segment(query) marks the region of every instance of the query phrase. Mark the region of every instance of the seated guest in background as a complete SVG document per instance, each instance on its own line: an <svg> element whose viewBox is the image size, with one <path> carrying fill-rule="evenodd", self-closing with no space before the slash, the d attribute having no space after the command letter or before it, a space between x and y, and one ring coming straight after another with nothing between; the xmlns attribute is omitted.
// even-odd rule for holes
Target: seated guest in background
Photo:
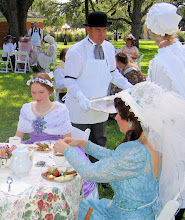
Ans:
<svg viewBox="0 0 185 220"><path fill-rule="evenodd" d="M52 57L55 53L56 52L56 48L54 44L54 38L48 34L48 35L45 36L44 39L48 44L49 42L49 45L46 51L44 51L41 53L39 53L38 58L38 63L40 66L44 71L49 73L50 72L50 68L49 67L52 61Z"/></svg>
<svg viewBox="0 0 185 220"><path fill-rule="evenodd" d="M32 59L33 45L29 43L30 40L30 36L29 35L25 35L21 40L23 41L21 43L20 41L19 51L23 51L28 53L29 60L30 66L32 63ZM19 60L25 60L25 56L24 55L20 55L22 56L19 56Z"/></svg>
<svg viewBox="0 0 185 220"><path fill-rule="evenodd" d="M57 47L57 43L55 39L55 33L51 32L50 34L54 39L54 44L57 50L58 45Z"/></svg>
<svg viewBox="0 0 185 220"><path fill-rule="evenodd" d="M17 128L16 135L22 139L23 139L26 132L30 135L30 139L24 142L26 144L32 144L36 142L51 140L56 140L67 137L71 137L72 126L70 122L69 114L68 110L64 104L57 102L50 102L50 96L53 92L53 85L51 80L47 73L37 73L32 79L28 80L27 85L29 85L34 102L27 103L22 106L20 113L19 120ZM98 194L97 190L96 183L84 180L84 190L85 198L89 197L92 199L98 199ZM85 160L89 161L82 149L79 147L76 148L76 150Z"/></svg>
<svg viewBox="0 0 185 220"><path fill-rule="evenodd" d="M145 78L142 73L140 68L138 67L136 63L134 63L130 62L129 58L128 58L127 54L121 52L116 55L116 59L117 67L121 73L122 73L124 77L126 77L131 84L134 85L140 82L145 81Z"/></svg>
<svg viewBox="0 0 185 220"><path fill-rule="evenodd" d="M64 76L65 78L64 72L65 58L68 48L63 48L65 49L62 49L60 53L60 57L61 63L57 65L56 70L55 68L53 75L54 73L55 84L56 82L56 88L59 92L60 101L61 99L62 101L62 97L66 94L67 90L64 84Z"/></svg>
<svg viewBox="0 0 185 220"><path fill-rule="evenodd" d="M134 36L131 34L129 34L125 39L126 45L125 45L121 48L121 52L122 52L129 55L132 60L134 61L138 58L139 52L138 48L135 45L136 40Z"/></svg>
<svg viewBox="0 0 185 220"><path fill-rule="evenodd" d="M8 35L3 39L5 43L3 45L3 50L7 51L11 59L11 61L14 69L15 65L15 55L13 54L15 50L14 43L13 45L12 40L16 37L9 35ZM7 57L2 58L6 61L7 59Z"/></svg>
<svg viewBox="0 0 185 220"><path fill-rule="evenodd" d="M135 62L131 62L127 54L121 52L116 55L116 61L117 67L122 75L127 78L129 82L133 85L137 84L137 83L145 81L145 78L140 69ZM111 83L109 89L109 94L112 95L116 93L122 91L118 87Z"/></svg>

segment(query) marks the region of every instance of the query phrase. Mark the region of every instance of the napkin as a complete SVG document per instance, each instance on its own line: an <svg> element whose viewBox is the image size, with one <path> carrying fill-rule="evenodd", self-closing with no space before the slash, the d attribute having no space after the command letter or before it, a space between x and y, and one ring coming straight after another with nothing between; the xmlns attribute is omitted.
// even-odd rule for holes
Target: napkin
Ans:
<svg viewBox="0 0 185 220"><path fill-rule="evenodd" d="M11 191L9 193L8 190L8 186L10 185L5 182L1 184L0 191L2 191L7 194L11 195L15 195L15 196L20 194L25 191L29 188L32 187L30 184L27 184L23 182L17 180L13 180L13 181L10 186L11 187Z"/></svg>

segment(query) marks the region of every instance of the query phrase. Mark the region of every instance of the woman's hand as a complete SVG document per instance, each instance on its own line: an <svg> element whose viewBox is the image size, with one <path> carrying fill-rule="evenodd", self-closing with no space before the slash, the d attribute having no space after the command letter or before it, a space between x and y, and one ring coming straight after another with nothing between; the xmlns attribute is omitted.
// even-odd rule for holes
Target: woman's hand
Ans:
<svg viewBox="0 0 185 220"><path fill-rule="evenodd" d="M65 150L69 147L69 144L68 144L61 139L57 141L54 146L54 151L55 153L58 152L63 154Z"/></svg>
<svg viewBox="0 0 185 220"><path fill-rule="evenodd" d="M79 146L84 149L87 147L88 141L83 139L77 138L75 138L67 137L63 139L64 142L69 145L75 147L75 146Z"/></svg>

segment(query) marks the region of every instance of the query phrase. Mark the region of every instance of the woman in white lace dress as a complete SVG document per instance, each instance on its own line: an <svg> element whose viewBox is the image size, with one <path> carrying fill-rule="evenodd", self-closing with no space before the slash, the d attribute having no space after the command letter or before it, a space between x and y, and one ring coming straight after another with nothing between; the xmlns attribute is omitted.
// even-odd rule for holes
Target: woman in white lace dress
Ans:
<svg viewBox="0 0 185 220"><path fill-rule="evenodd" d="M23 138L25 133L29 133L30 137L31 138L24 143L33 143L38 141L53 140L59 140L57 139L71 136L72 126L70 122L68 110L64 104L57 102L50 102L50 96L53 92L53 88L52 81L46 73L38 73L30 80L26 83L30 86L32 96L35 101L33 102L27 103L23 105L20 112L19 121L17 128L16 136Z"/></svg>
<svg viewBox="0 0 185 220"><path fill-rule="evenodd" d="M54 38L48 34L48 35L45 36L44 39L46 42L50 44L47 49L46 52L43 52L38 55L38 63L41 67L41 68L45 69L46 72L48 72L49 66L51 64L52 58L55 53L56 49L57 49L55 45Z"/></svg>
<svg viewBox="0 0 185 220"><path fill-rule="evenodd" d="M157 44L159 48L158 53L150 62L149 65L148 80L156 83L160 85L164 88L170 91L173 91L177 93L185 99L185 48L182 44L176 37L176 33L178 25L182 18L177 12L177 7L171 4L167 3L157 3L152 6L147 15L146 21L146 25L152 38ZM182 210L177 214L175 219L178 220L183 218L184 209L180 209ZM185 201L181 207L185 208Z"/></svg>
<svg viewBox="0 0 185 220"><path fill-rule="evenodd" d="M37 142L51 140L56 140L61 139L67 137L71 137L71 132L73 128L70 121L69 114L67 107L63 103L55 102L50 102L50 96L53 91L53 85L51 80L47 73L37 73L32 79L28 80L27 85L29 85L34 102L27 103L22 106L20 113L19 120L17 128L16 135L17 136L23 139L25 133L29 133L30 139L23 143L30 144ZM89 181L83 180L84 196L87 199L98 199L98 195L97 186L95 182L91 182ZM83 151L81 147L75 147L75 149L80 156L84 159L89 162L89 160Z"/></svg>
<svg viewBox="0 0 185 220"><path fill-rule="evenodd" d="M181 16L177 14L177 7L171 4L167 3L155 3L151 8L148 14L146 20L146 25L153 40L155 41L159 48L158 53L150 62L149 65L148 80L156 83L160 85L170 91L174 91L179 94L185 99L185 48L182 44L176 37L176 33L178 25L182 18Z"/></svg>

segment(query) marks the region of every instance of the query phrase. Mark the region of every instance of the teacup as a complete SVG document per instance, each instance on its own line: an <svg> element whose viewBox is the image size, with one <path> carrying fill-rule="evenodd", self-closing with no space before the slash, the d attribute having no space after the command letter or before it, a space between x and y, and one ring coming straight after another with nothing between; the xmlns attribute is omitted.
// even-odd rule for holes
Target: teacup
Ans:
<svg viewBox="0 0 185 220"><path fill-rule="evenodd" d="M21 138L16 136L12 137L9 138L9 144L11 148L14 144L16 147L19 147L21 143Z"/></svg>
<svg viewBox="0 0 185 220"><path fill-rule="evenodd" d="M64 155L60 153L56 153L53 155L53 159L56 164L57 165L61 165L65 164L67 160L66 159Z"/></svg>

